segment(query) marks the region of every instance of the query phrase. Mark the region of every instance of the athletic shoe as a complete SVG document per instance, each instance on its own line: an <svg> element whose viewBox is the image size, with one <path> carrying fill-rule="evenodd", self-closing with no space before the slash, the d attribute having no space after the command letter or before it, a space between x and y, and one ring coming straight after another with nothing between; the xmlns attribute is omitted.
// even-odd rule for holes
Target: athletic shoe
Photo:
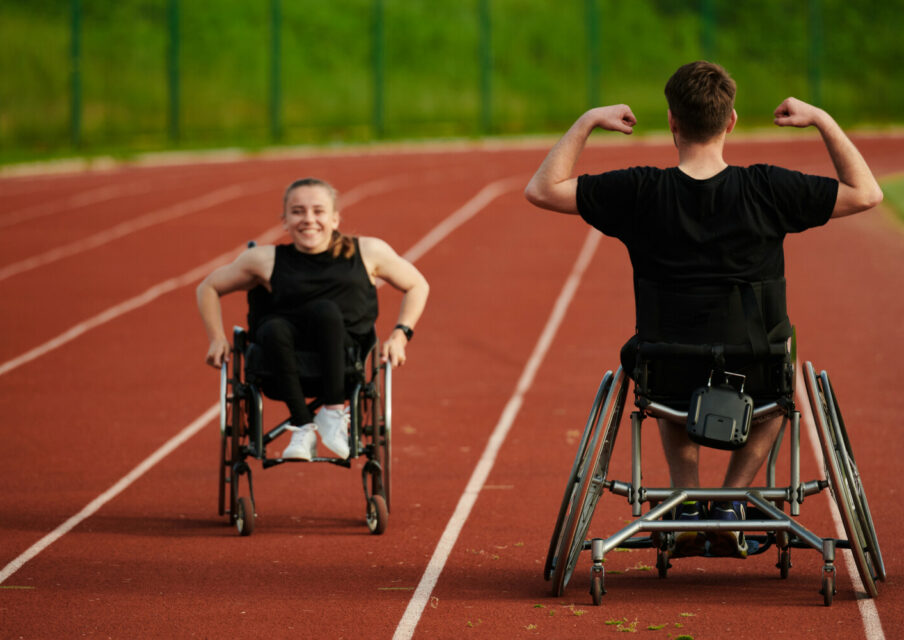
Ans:
<svg viewBox="0 0 904 640"><path fill-rule="evenodd" d="M308 424L301 427L288 426L287 429L293 431L289 444L282 454L282 459L300 459L309 461L316 456L316 436L315 432L316 428L314 424Z"/></svg>
<svg viewBox="0 0 904 640"><path fill-rule="evenodd" d="M748 554L748 544L743 531L736 531L718 530L709 532L709 551L711 555L730 557L746 558ZM713 520L734 521L741 521L746 520L746 506L744 502L738 501L731 502L714 502L711 511L711 516Z"/></svg>
<svg viewBox="0 0 904 640"><path fill-rule="evenodd" d="M669 557L683 557L703 555L705 553L706 537L701 531L675 531L674 541L669 550ZM681 503L673 510L672 519L678 521L698 521L704 519L704 505L697 501L692 500Z"/></svg>
<svg viewBox="0 0 904 640"><path fill-rule="evenodd" d="M348 411L344 408L340 409L328 409L324 407L316 414L314 420L324 445L341 459L347 459L350 453L348 429L350 420Z"/></svg>

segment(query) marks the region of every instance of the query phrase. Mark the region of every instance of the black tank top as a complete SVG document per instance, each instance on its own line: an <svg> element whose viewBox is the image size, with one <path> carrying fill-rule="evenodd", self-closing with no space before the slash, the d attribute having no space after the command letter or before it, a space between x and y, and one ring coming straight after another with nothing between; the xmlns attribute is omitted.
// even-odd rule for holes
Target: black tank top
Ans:
<svg viewBox="0 0 904 640"><path fill-rule="evenodd" d="M327 299L336 303L342 312L346 330L357 337L370 334L378 314L378 304L375 286L371 282L362 260L357 238L353 238L355 251L351 258L333 257L330 251L314 254L301 253L291 244L276 245L275 250L275 260L270 282L272 292L261 286L256 287L248 292L249 313L247 317L252 333L262 320L269 316L277 315L291 319L299 314L299 309L305 304L314 300Z"/></svg>

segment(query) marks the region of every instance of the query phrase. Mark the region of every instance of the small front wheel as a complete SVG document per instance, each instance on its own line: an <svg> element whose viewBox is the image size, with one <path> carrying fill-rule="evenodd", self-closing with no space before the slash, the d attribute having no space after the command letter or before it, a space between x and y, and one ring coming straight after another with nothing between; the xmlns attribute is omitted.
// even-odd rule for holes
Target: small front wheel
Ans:
<svg viewBox="0 0 904 640"><path fill-rule="evenodd" d="M824 570L822 578L822 582L821 593L824 598L824 606L831 606L833 601L833 597L836 592L835 578L835 574L834 570Z"/></svg>
<svg viewBox="0 0 904 640"><path fill-rule="evenodd" d="M237 502L235 522L236 527L240 536L249 536L253 533L254 527L254 507L249 497L240 497Z"/></svg>
<svg viewBox="0 0 904 640"><path fill-rule="evenodd" d="M783 548L785 549L780 549L778 567L780 570L780 577L783 579L787 579L789 574L789 569L791 568L790 553L790 548Z"/></svg>
<svg viewBox="0 0 904 640"><path fill-rule="evenodd" d="M385 500L382 495L377 494L372 496L368 499L367 506L367 512L366 519L367 525L371 533L378 536L384 532L388 523L388 508Z"/></svg>
<svg viewBox="0 0 904 640"><path fill-rule="evenodd" d="M599 606L602 601L602 597L605 592L602 573L594 571L591 581L591 587L590 591L594 605Z"/></svg>

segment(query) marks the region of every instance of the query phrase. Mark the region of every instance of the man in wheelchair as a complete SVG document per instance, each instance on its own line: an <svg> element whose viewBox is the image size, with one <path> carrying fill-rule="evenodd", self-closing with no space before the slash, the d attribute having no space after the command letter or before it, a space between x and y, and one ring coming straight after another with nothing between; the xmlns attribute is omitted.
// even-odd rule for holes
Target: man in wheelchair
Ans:
<svg viewBox="0 0 904 640"><path fill-rule="evenodd" d="M290 413L292 436L282 458L311 460L316 454L317 432L325 447L344 460L349 456L348 413L345 407L346 351L371 340L378 309L375 280L379 277L404 293L395 327L382 346L381 359L395 367L406 363L406 346L424 309L430 285L416 267L396 253L387 243L375 237L351 237L338 232L340 218L336 190L327 182L314 178L304 178L291 183L285 191L281 218L292 243L249 247L228 265L216 269L197 286L198 307L210 342L205 362L217 368L229 359L230 345L223 328L220 297L239 290L248 291L250 338L262 347L267 368L272 372L272 394L286 402ZM314 352L319 362L320 376L317 395L323 404L315 417L310 414L295 352Z"/></svg>
<svg viewBox="0 0 904 640"><path fill-rule="evenodd" d="M785 353L769 357L770 345L786 343L792 332L785 308L783 239L787 235L825 224L828 220L870 209L882 200L882 192L861 154L828 113L794 98L787 98L774 110L776 126L817 127L834 166L837 179L799 173L772 165L730 166L723 159L724 142L738 120L734 107L735 82L721 66L700 60L680 67L665 84L669 126L678 154L678 165L669 168L637 167L574 178L571 174L590 134L597 128L631 134L637 121L627 104L593 108L582 115L547 155L524 191L527 199L539 208L579 215L592 226L626 244L633 267L637 324L636 333L621 351L624 369L644 391L654 391L649 357L637 358L648 344L716 345L715 360L722 345L746 346L766 368L752 366L753 385L744 390L754 396L780 392ZM659 428L673 487L699 488L699 444L691 439L684 424L660 418ZM744 446L733 451L724 480L724 487L749 487L770 452L781 424L781 418L754 425ZM656 364L659 379L673 380L674 401L687 403L693 388L705 385L713 366L688 359ZM672 518L686 520L709 518L735 521L745 517L745 505L740 502L702 504L692 501L679 505ZM714 532L711 542L717 553L745 557L747 550L742 532ZM675 556L701 553L705 541L701 533L688 531L677 539Z"/></svg>

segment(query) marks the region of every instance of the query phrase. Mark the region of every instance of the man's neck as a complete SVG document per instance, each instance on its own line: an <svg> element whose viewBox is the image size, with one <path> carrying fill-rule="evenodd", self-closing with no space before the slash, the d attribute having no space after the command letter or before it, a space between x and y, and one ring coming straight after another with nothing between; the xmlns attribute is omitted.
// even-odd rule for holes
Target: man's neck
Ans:
<svg viewBox="0 0 904 640"><path fill-rule="evenodd" d="M723 160L724 134L710 141L703 143L688 143L682 142L678 144L679 160L678 168L684 173L695 179L702 180L713 177L725 169L729 165Z"/></svg>

